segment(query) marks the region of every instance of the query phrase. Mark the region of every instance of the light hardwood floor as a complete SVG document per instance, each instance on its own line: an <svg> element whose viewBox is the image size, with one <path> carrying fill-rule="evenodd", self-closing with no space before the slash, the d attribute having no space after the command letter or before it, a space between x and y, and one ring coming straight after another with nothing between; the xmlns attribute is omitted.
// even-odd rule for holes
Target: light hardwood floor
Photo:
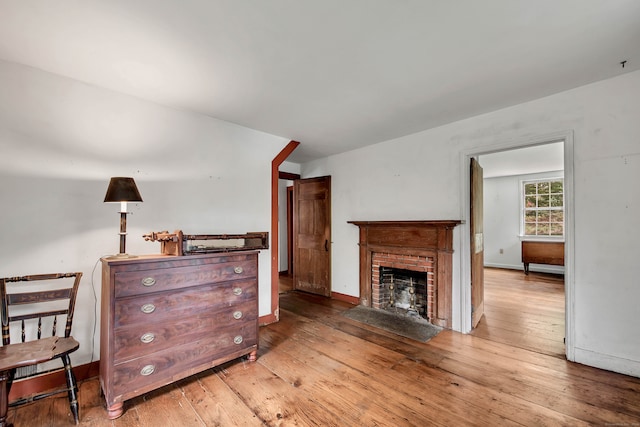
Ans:
<svg viewBox="0 0 640 427"><path fill-rule="evenodd" d="M259 358L257 362L238 361L203 373L125 403L125 414L117 420L107 421L97 380L84 381L80 386L81 422L83 426L361 426L459 426L546 425L550 426L637 425L640 421L640 379L617 374L567 362L560 354L561 325L544 326L521 309L509 311L504 302L523 278L501 270L487 272L486 315L477 331L470 335L444 331L427 343L416 342L353 321L340 314L352 306L342 302L294 292L281 295L281 322L261 328ZM18 426L72 426L65 396L38 402L10 412L10 420ZM530 307L537 298L546 306L547 284L557 291L559 279L530 274L518 299L527 300ZM528 334L537 339L516 341L519 335Z"/></svg>
<svg viewBox="0 0 640 427"><path fill-rule="evenodd" d="M472 334L474 336L562 358L565 357L564 337L565 333L565 304L564 279L562 275L531 272L526 276L522 271L491 268L484 268L485 288L485 314Z"/></svg>

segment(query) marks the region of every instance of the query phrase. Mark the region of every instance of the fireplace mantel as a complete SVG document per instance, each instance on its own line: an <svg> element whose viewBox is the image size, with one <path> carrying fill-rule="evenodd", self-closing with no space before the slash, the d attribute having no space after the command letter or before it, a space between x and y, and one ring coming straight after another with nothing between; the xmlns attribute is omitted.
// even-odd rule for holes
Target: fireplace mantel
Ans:
<svg viewBox="0 0 640 427"><path fill-rule="evenodd" d="M430 257L434 258L435 284L434 318L430 320L437 325L451 329L451 298L453 238L453 229L462 222L458 220L446 220L422 221L412 220L408 221L347 221L359 227L360 231L359 245L360 249L360 305L371 307L372 277L372 259L374 253L387 253L405 255Z"/></svg>

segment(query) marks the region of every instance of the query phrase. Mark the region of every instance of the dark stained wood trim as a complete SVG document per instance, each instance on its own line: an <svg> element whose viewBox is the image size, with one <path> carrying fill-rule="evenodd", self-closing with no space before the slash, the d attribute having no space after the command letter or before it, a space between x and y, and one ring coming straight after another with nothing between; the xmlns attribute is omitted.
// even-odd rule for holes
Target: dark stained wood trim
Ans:
<svg viewBox="0 0 640 427"><path fill-rule="evenodd" d="M261 326L265 326L278 321L279 319L279 314L277 313L273 313L268 315L262 316L259 317L259 325Z"/></svg>
<svg viewBox="0 0 640 427"><path fill-rule="evenodd" d="M66 387L66 383L64 370L45 374L14 382L9 395L9 402L25 397L61 388L62 389ZM99 361L95 361L91 363L72 368L78 382L99 376Z"/></svg>
<svg viewBox="0 0 640 427"><path fill-rule="evenodd" d="M286 159L300 144L300 142L291 140L287 145L272 161L271 186L271 315L275 317L276 322L279 318L279 296L278 292L279 282L279 271L278 258L279 254L278 233L278 195L279 167Z"/></svg>
<svg viewBox="0 0 640 427"><path fill-rule="evenodd" d="M460 220L404 220L402 221L346 221L349 223L354 224L360 226L365 225L371 227L386 227L393 226L404 227L425 226L455 227L457 225L463 222Z"/></svg>
<svg viewBox="0 0 640 427"><path fill-rule="evenodd" d="M360 301L358 297L356 297L348 295L335 292L331 292L331 298L340 301L346 302L353 305L358 305Z"/></svg>
<svg viewBox="0 0 640 427"><path fill-rule="evenodd" d="M279 179L292 180L300 179L302 177L298 174L288 172L280 171L279 171Z"/></svg>
<svg viewBox="0 0 640 427"><path fill-rule="evenodd" d="M286 194L287 194L287 249L287 271L288 275L293 276L294 271L293 270L293 186L288 186Z"/></svg>

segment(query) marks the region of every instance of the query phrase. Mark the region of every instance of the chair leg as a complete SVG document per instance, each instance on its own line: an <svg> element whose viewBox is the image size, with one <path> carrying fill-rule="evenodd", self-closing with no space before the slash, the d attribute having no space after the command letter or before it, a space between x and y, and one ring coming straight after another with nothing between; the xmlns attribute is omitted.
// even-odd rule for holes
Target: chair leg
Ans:
<svg viewBox="0 0 640 427"><path fill-rule="evenodd" d="M63 355L62 359L65 369L65 374L68 392L68 397L71 411L73 415L74 419L76 425L79 424L79 414L78 393L78 389L76 379L73 373L72 368L70 361L69 355Z"/></svg>

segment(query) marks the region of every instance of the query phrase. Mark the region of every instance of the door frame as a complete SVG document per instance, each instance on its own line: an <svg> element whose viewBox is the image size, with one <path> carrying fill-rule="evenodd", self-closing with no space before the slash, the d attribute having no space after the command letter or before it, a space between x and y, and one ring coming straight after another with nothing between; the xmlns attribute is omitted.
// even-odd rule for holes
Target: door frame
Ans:
<svg viewBox="0 0 640 427"><path fill-rule="evenodd" d="M270 264L271 268L270 281L270 300L270 314L258 317L261 325L272 323L279 321L279 244L278 240L279 232L279 182L280 176L279 167L287 158L301 143L292 139L278 154L272 161L271 168L271 220L270 253L271 257Z"/></svg>
<svg viewBox="0 0 640 427"><path fill-rule="evenodd" d="M574 307L575 293L574 246L575 239L574 228L575 218L574 211L574 137L573 130L539 135L528 138L519 137L510 138L494 144L474 147L462 151L460 155L460 181L461 189L460 194L461 218L470 219L470 159L479 155L488 154L556 142L563 142L564 152L565 229L565 353L568 361L575 361L575 311ZM465 220L460 226L459 241L460 282L458 298L458 308L460 331L467 334L471 331L471 292L470 279L471 257L470 227L469 220Z"/></svg>

